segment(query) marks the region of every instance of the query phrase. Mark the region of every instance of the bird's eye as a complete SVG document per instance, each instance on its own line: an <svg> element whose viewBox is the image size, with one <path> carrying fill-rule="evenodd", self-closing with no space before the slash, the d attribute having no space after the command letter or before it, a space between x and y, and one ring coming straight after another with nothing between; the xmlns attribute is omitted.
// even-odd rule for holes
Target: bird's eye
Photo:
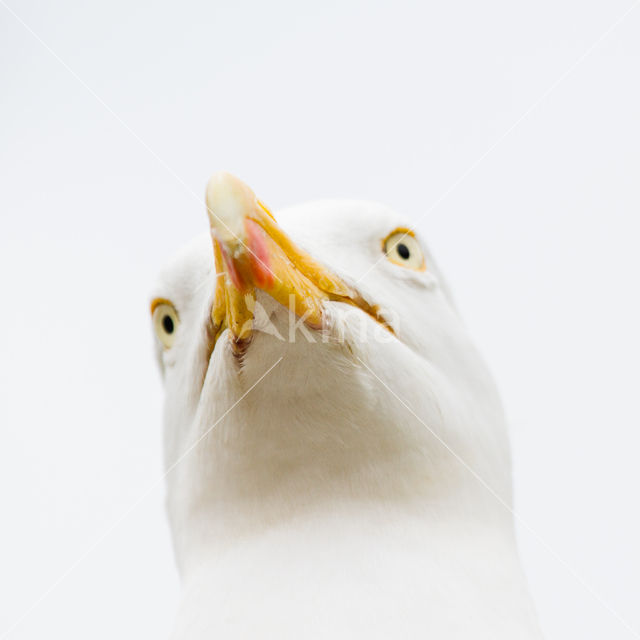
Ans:
<svg viewBox="0 0 640 640"><path fill-rule="evenodd" d="M159 340L165 348L170 348L174 342L177 329L179 324L179 320L177 312L175 308L170 302L163 300L155 300L152 304L152 316L154 329Z"/></svg>
<svg viewBox="0 0 640 640"><path fill-rule="evenodd" d="M419 244L417 240L411 231L403 229L398 229L392 233L384 240L383 247L385 253L389 260L394 263L414 270L421 271L426 268L424 256Z"/></svg>

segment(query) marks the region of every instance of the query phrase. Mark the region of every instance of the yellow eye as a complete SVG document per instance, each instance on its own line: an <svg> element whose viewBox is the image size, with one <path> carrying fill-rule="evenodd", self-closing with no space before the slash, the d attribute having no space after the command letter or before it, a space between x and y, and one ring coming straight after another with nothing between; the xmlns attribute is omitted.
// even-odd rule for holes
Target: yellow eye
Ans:
<svg viewBox="0 0 640 640"><path fill-rule="evenodd" d="M423 253L417 240L411 231L404 229L398 229L389 235L385 240L383 246L384 251L390 261L398 265L419 271L422 271L426 269L425 261Z"/></svg>
<svg viewBox="0 0 640 640"><path fill-rule="evenodd" d="M170 348L174 342L177 329L179 324L179 320L177 312L175 308L169 301L161 300L155 300L152 304L152 316L154 329L160 341L165 348Z"/></svg>

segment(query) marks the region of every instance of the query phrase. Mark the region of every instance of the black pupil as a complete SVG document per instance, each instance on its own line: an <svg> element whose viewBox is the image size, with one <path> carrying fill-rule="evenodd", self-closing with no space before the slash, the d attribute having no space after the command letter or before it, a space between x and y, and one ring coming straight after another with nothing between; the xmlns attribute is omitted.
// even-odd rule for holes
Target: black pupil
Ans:
<svg viewBox="0 0 640 640"><path fill-rule="evenodd" d="M166 333L170 334L173 333L174 329L174 323L171 317L167 315L165 315L162 320L162 324L164 329Z"/></svg>
<svg viewBox="0 0 640 640"><path fill-rule="evenodd" d="M409 248L403 243L398 243L396 246L398 254L399 254L401 258L405 259L405 260L409 258L410 254Z"/></svg>

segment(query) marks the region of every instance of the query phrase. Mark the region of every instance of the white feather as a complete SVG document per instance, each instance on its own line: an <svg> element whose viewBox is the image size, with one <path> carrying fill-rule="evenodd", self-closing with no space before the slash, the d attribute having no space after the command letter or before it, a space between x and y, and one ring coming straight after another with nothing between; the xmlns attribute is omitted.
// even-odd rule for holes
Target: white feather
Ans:
<svg viewBox="0 0 640 640"><path fill-rule="evenodd" d="M161 353L166 391L165 408L166 463L168 470L198 439L203 438L167 475L167 503L184 592L173 637L177 640L256 638L351 638L524 639L541 637L517 555L511 510L510 452L502 410L491 376L470 341L430 255L425 273L409 271L381 257L381 239L407 221L380 204L322 201L277 213L278 222L300 245L356 287L390 317L397 337L372 338L381 327L364 313L341 303L327 303L328 331L311 342L301 329L290 343L288 311L259 291L262 323L272 322L276 332L257 332L241 364L221 338L209 360L206 322L212 299L215 275L209 236L203 236L182 251L163 273L156 294L175 303L181 320L174 347ZM281 358L272 371L255 384Z"/></svg>

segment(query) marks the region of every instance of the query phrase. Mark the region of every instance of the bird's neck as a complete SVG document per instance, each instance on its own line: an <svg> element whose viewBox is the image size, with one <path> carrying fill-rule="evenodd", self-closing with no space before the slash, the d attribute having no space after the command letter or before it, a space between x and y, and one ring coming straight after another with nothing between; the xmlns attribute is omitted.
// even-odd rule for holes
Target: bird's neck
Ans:
<svg viewBox="0 0 640 640"><path fill-rule="evenodd" d="M442 432L435 417L443 407L433 408L433 428L387 402L378 403L367 394L350 393L328 404L322 394L315 398L280 397L277 405L255 400L237 405L169 475L168 502L178 562L184 574L206 555L225 553L249 540L259 540L300 530L323 532L317 540L337 540L347 535L366 535L366 530L396 529L409 522L430 528L440 537L471 522L483 529L497 527L510 531L510 516L472 475L466 465L483 469L484 479L509 501L508 459L499 464L479 458L472 447L461 441L454 442L455 455L438 441ZM454 432L445 436L455 440Z"/></svg>

